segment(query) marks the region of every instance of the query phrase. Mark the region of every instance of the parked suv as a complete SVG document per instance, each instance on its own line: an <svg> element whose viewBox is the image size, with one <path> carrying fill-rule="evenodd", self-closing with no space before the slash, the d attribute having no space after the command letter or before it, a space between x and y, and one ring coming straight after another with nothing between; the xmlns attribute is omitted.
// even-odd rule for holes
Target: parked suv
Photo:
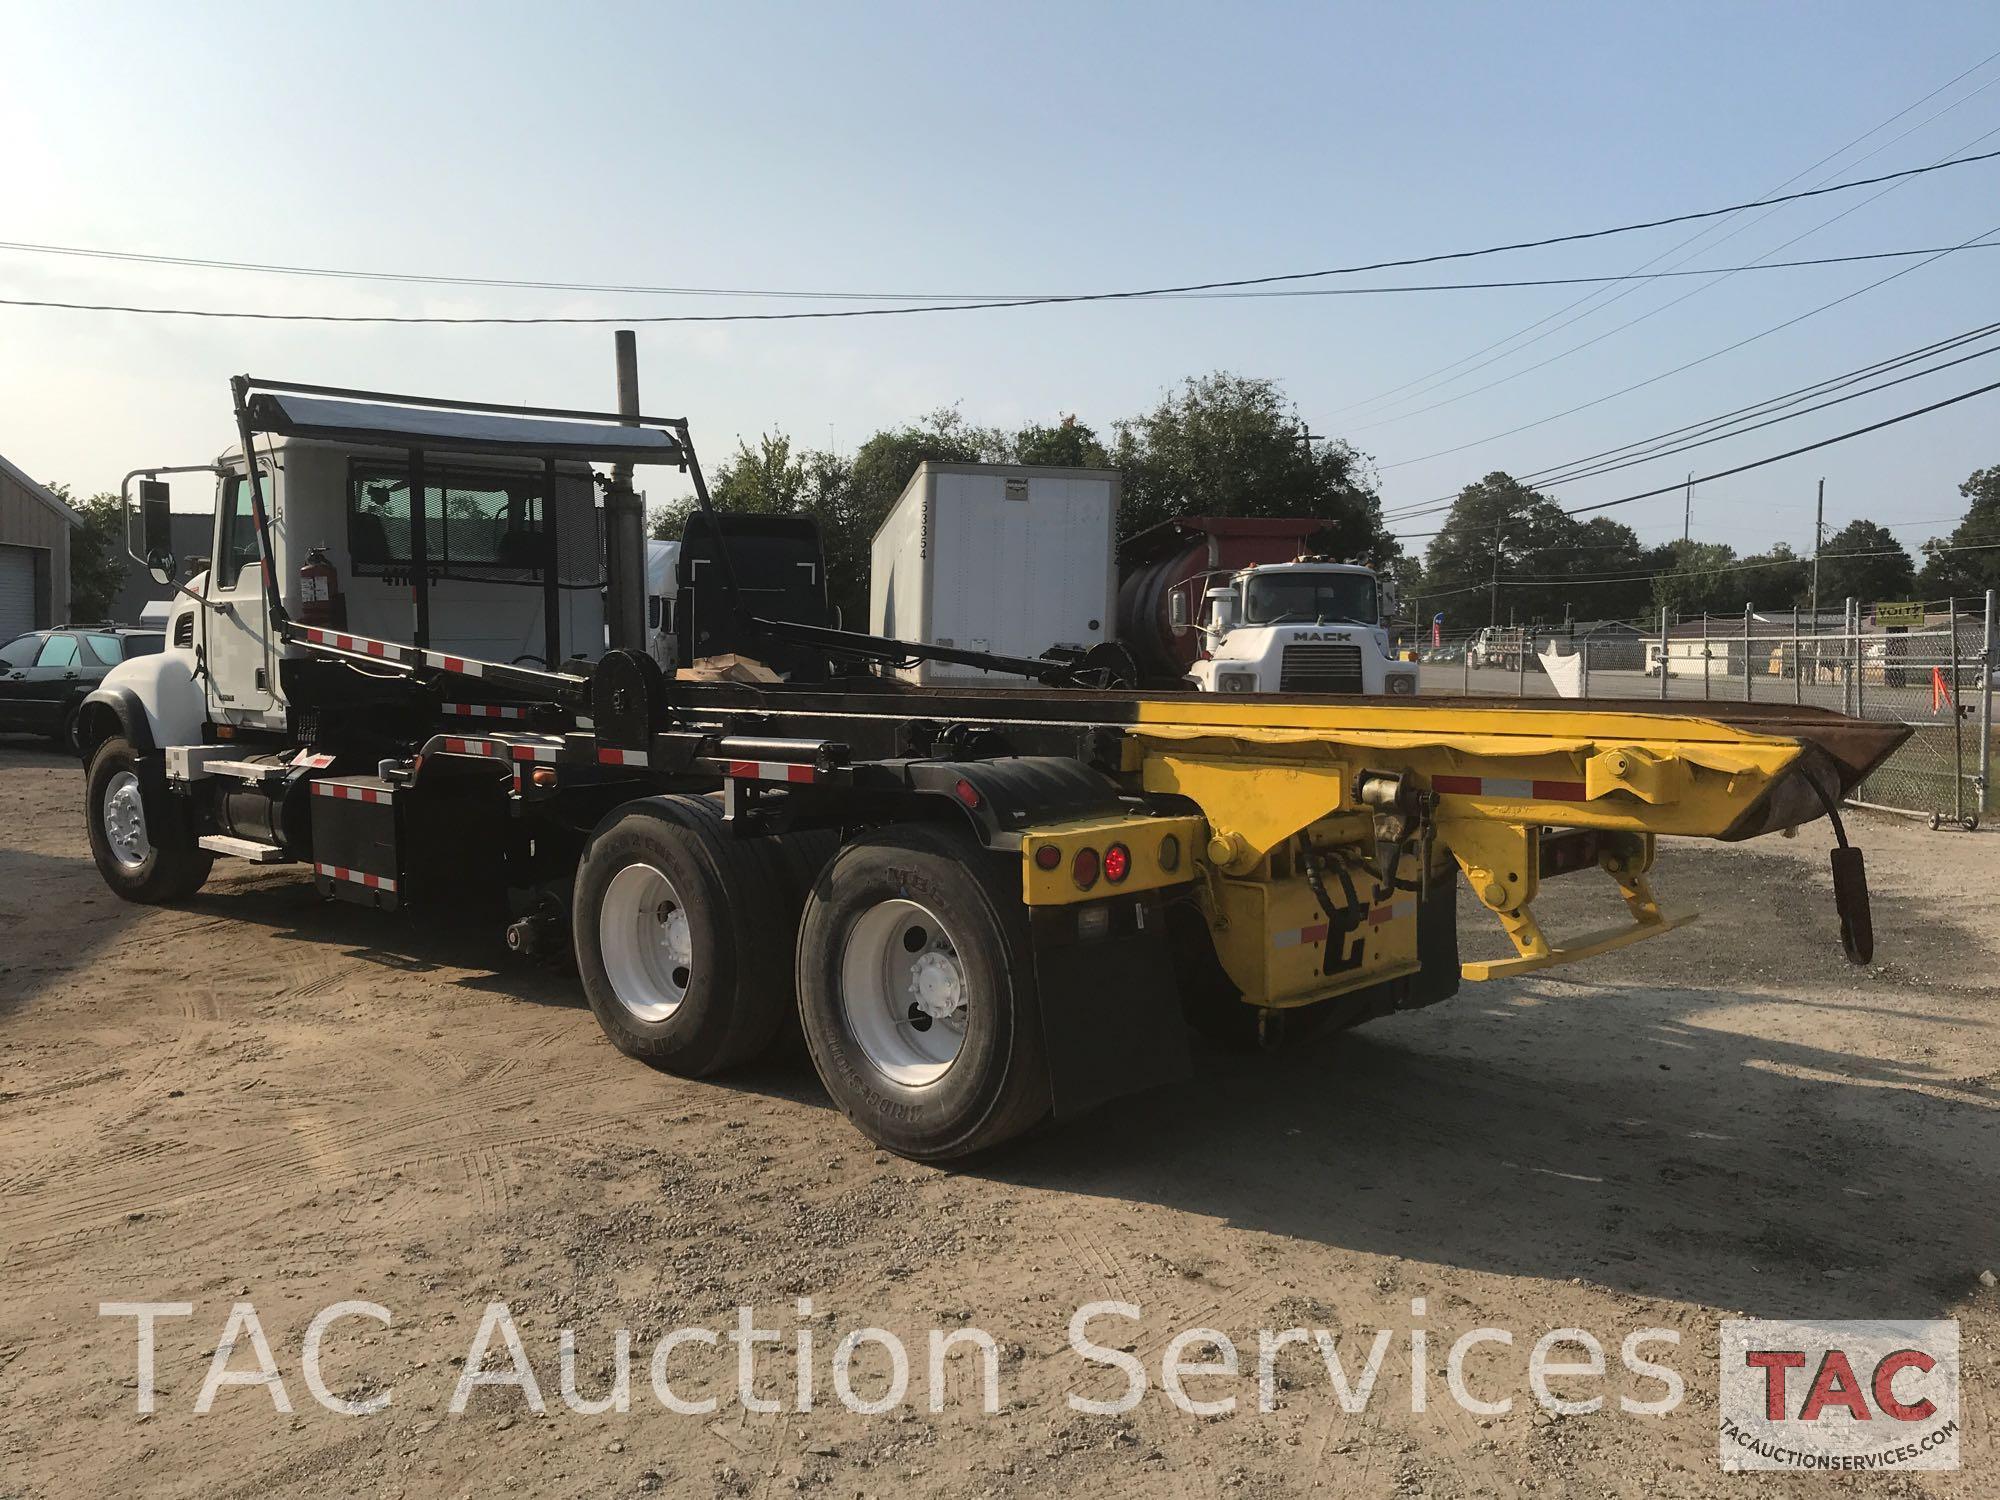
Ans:
<svg viewBox="0 0 2000 1500"><path fill-rule="evenodd" d="M110 625L64 626L31 632L0 646L0 731L46 734L62 747L75 752L77 711L84 697L103 679L109 670L127 657L161 652L165 639L161 631Z"/></svg>

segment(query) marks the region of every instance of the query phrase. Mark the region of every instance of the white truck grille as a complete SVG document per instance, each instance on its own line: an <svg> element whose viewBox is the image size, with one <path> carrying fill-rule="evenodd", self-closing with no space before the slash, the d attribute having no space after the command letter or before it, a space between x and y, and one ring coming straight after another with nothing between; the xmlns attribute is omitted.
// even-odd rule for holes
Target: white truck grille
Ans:
<svg viewBox="0 0 2000 1500"><path fill-rule="evenodd" d="M1285 646L1282 657L1279 690L1286 692L1362 693L1365 689L1360 646L1351 644L1305 644Z"/></svg>

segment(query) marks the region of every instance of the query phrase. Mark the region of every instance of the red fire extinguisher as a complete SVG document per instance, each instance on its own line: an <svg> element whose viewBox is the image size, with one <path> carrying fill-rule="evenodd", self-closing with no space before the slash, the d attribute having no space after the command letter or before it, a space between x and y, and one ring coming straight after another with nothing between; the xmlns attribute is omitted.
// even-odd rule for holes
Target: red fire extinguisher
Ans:
<svg viewBox="0 0 2000 1500"><path fill-rule="evenodd" d="M313 548L299 570L300 623L324 627L345 628L345 600L340 590L337 570L322 544Z"/></svg>

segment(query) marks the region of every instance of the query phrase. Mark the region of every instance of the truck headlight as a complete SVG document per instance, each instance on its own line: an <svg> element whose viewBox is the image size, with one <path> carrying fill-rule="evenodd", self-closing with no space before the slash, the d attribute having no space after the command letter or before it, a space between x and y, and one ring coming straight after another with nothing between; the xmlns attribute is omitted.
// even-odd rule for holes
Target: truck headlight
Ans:
<svg viewBox="0 0 2000 1500"><path fill-rule="evenodd" d="M1414 696L1417 688L1417 678L1411 674L1392 673L1385 676L1385 686L1387 694L1397 696Z"/></svg>
<svg viewBox="0 0 2000 1500"><path fill-rule="evenodd" d="M1248 693L1256 690L1256 677L1255 673L1239 672L1219 672L1216 676L1216 691L1226 693Z"/></svg>

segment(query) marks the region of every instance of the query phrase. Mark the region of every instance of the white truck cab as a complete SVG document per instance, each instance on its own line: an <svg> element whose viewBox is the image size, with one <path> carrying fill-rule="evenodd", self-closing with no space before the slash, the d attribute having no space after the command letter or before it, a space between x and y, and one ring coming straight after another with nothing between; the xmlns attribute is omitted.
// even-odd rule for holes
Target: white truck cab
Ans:
<svg viewBox="0 0 2000 1500"><path fill-rule="evenodd" d="M1200 623L1205 651L1190 673L1200 690L1226 693L1305 692L1414 696L1417 688L1416 668L1393 658L1389 631L1383 622L1393 603L1386 586L1369 567L1305 558L1291 563L1263 564L1240 571L1206 592Z"/></svg>
<svg viewBox="0 0 2000 1500"><path fill-rule="evenodd" d="M488 660L552 668L545 641L553 628L559 657L601 655L604 636L601 543L590 467L577 462L555 465L553 507L545 499L551 477L546 468L485 455L437 453L422 458L423 527L412 525L411 454L376 446L276 435L257 445L258 470L269 521L272 582L289 617L376 638L413 639L432 649ZM168 622L167 666L179 665L189 681L170 701L191 700L200 722L274 732L287 729L287 692L281 664L302 657L302 648L275 639L241 448L223 452L212 465L216 494L208 569L178 588ZM166 684L150 682L140 701L159 707ZM134 685L128 672L106 677L111 688ZM317 581L305 568L315 559L323 570Z"/></svg>

